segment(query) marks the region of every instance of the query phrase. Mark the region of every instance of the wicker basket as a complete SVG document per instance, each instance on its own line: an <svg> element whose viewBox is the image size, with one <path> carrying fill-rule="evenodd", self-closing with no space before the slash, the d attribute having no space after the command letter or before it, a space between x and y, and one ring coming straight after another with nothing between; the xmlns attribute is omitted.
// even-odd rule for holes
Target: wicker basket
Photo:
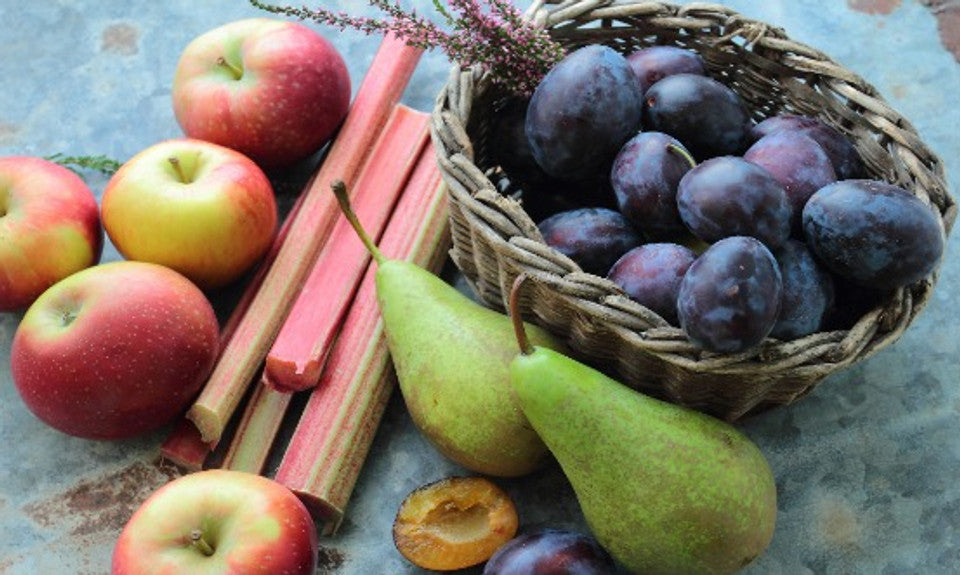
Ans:
<svg viewBox="0 0 960 575"><path fill-rule="evenodd" d="M486 148L491 112L502 98L480 70L454 68L433 112L432 129L440 167L449 188L454 261L482 302L503 311L513 279L523 271L533 279L525 284L521 306L527 318L566 338L575 356L640 391L732 421L801 398L831 373L867 357L899 338L930 297L938 273L883 297L877 305L850 321L850 326L788 342L769 340L743 354L708 353L692 345L681 330L630 299L611 281L583 272L573 261L544 244L536 225L517 200L499 191L491 177L496 171ZM702 4L676 5L660 2L620 0L569 0L556 5L535 1L526 16L546 28L568 49L599 42L625 53L643 46L665 43L693 49L703 57L712 76L732 87L748 102L757 120L783 111L816 116L851 137L859 151L870 176L900 185L936 207L949 234L957 209L947 190L941 161L927 148L908 121L891 108L870 84L817 50L789 39L783 30L744 17L724 6Z"/></svg>

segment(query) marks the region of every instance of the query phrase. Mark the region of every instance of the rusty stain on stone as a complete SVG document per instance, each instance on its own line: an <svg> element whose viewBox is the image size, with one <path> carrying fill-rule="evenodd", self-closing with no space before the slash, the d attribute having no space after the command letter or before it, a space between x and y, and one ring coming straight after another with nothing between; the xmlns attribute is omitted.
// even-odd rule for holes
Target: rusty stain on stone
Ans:
<svg viewBox="0 0 960 575"><path fill-rule="evenodd" d="M107 52L125 56L135 55L138 51L139 32L137 28L127 23L118 23L110 25L104 29L101 35L101 50Z"/></svg>
<svg viewBox="0 0 960 575"><path fill-rule="evenodd" d="M948 51L960 62L960 0L919 0L920 4L931 10L936 18L941 42ZM903 0L847 0L848 7L856 11L873 15L888 15L898 8Z"/></svg>
<svg viewBox="0 0 960 575"><path fill-rule="evenodd" d="M818 525L817 531L821 534L827 544L833 547L848 548L858 548L861 536L861 528L856 513L846 502L835 498L821 500L817 502L816 516Z"/></svg>
<svg viewBox="0 0 960 575"><path fill-rule="evenodd" d="M884 15L889 14L895 10L901 4L901 0L848 0L847 3L851 9L868 14L879 14Z"/></svg>
<svg viewBox="0 0 960 575"><path fill-rule="evenodd" d="M59 523L70 522L70 536L81 537L103 532L119 532L142 502L159 487L181 474L175 467L158 462L153 464L138 462L128 467L100 478L81 482L63 493L26 505L23 512L41 527L50 528Z"/></svg>
<svg viewBox="0 0 960 575"><path fill-rule="evenodd" d="M345 558L344 554L338 549L327 547L320 545L318 551L317 575L332 575L344 564Z"/></svg>
<svg viewBox="0 0 960 575"><path fill-rule="evenodd" d="M960 61L960 2L931 2L931 7L937 19L939 32L941 41L947 50L953 55L956 60Z"/></svg>

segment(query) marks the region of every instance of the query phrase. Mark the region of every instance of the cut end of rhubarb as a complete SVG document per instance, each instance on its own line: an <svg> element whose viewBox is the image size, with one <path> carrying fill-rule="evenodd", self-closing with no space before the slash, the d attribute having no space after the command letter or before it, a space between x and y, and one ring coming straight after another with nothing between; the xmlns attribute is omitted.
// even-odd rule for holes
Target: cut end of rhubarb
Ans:
<svg viewBox="0 0 960 575"><path fill-rule="evenodd" d="M264 385L270 389L281 392L290 393L311 389L316 386L321 374L322 363L311 361L286 361L268 355L262 379Z"/></svg>
<svg viewBox="0 0 960 575"><path fill-rule="evenodd" d="M186 415L186 418L193 422L200 433L202 442L209 444L216 444L220 438L227 422L222 420L216 411L198 403L191 406Z"/></svg>
<svg viewBox="0 0 960 575"><path fill-rule="evenodd" d="M496 550L515 535L518 527L518 518L514 504L508 495L489 480L481 477L452 477L417 488L403 501L393 526L394 542L399 552L412 563L425 569L447 571L466 568L483 562L490 558Z"/></svg>
<svg viewBox="0 0 960 575"><path fill-rule="evenodd" d="M194 472L202 469L207 457L213 450L213 445L204 443L198 429L187 419L181 418L177 426L161 447L160 452L162 458L172 463L187 472Z"/></svg>
<svg viewBox="0 0 960 575"><path fill-rule="evenodd" d="M306 491L295 489L291 489L303 503L319 527L321 536L335 535L339 528L344 517L344 510L336 507L319 497Z"/></svg>

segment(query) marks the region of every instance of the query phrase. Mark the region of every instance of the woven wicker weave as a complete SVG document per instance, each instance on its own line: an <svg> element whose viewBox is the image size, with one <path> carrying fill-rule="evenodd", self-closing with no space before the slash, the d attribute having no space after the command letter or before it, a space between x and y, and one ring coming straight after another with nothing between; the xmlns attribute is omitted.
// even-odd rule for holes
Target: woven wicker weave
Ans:
<svg viewBox="0 0 960 575"><path fill-rule="evenodd" d="M897 339L929 300L938 273L906 288L899 289L843 330L818 333L788 343L769 339L755 349L739 354L708 353L692 345L678 328L669 326L660 317L625 296L620 288L606 279L582 272L574 262L544 244L534 222L517 201L500 193L488 174L494 169L485 146L492 110L500 96L479 70L454 68L433 112L432 129L441 170L448 185L451 200L452 258L483 303L504 310L512 281L522 271L534 280L526 282L521 305L526 317L565 338L576 356L641 391L730 420L798 400L831 373L865 358ZM625 53L650 44L671 44L695 50L703 57L712 76L732 87L749 103L757 120L783 111L815 116L848 135L859 150L870 177L898 184L936 207L949 234L957 209L947 190L941 161L930 151L907 120L890 107L872 86L819 51L791 40L781 29L744 17L724 6L620 0L570 0L557 4L534 3L526 17L547 28L567 49L600 42Z"/></svg>

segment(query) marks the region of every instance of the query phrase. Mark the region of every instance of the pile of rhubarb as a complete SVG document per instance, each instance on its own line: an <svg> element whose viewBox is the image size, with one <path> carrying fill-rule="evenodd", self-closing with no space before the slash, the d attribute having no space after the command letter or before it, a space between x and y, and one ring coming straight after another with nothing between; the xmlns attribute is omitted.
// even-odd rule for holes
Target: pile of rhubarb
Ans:
<svg viewBox="0 0 960 575"><path fill-rule="evenodd" d="M429 136L428 115L398 103L423 51L389 34L383 41L357 93L349 113L318 170L300 194L271 247L222 330L221 351L215 369L196 400L161 448L162 456L188 470L216 467L266 474L265 465L271 454L283 454L272 478L296 492L328 534L336 530L395 383L376 299L374 271L369 254L341 213L330 186L337 180L344 181L359 219L387 256L410 261L436 273L445 261L449 238L446 198ZM298 416L289 439L278 437L283 423ZM290 409L295 399L306 397L302 411Z"/></svg>

